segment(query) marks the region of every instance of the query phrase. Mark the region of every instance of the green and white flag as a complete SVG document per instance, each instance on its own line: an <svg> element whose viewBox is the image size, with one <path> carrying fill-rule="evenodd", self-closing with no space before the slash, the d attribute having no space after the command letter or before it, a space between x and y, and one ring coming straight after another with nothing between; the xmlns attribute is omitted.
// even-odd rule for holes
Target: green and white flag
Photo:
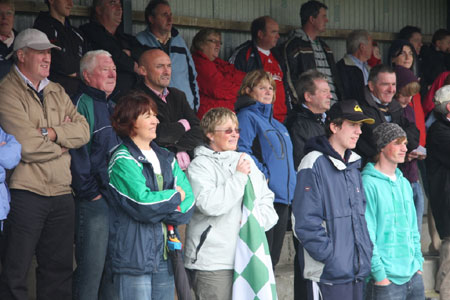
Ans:
<svg viewBox="0 0 450 300"><path fill-rule="evenodd" d="M259 211L254 205L255 196L253 186L249 178L246 185L243 199L242 216L238 242L237 241L235 260L233 284L233 300L276 300L277 297L275 281L270 254L264 228L261 224L261 217Z"/></svg>

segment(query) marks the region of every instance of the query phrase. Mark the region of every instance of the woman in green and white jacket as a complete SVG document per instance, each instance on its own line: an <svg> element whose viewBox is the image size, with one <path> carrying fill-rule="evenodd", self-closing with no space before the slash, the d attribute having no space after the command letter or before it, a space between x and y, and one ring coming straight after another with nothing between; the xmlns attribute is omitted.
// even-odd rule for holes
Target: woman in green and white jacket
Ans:
<svg viewBox="0 0 450 300"><path fill-rule="evenodd" d="M194 199L190 185L175 159L174 154L160 147L153 142L156 136L156 129L159 122L156 116L158 108L151 98L141 93L131 93L120 100L112 117L112 125L123 141L114 151L110 160L108 170L111 196L107 198L110 202L110 225L108 250L106 266L109 274L113 276L114 293L118 299L129 300L159 299L174 300L174 280L166 249L167 231L166 224L176 225L187 223L192 215Z"/></svg>

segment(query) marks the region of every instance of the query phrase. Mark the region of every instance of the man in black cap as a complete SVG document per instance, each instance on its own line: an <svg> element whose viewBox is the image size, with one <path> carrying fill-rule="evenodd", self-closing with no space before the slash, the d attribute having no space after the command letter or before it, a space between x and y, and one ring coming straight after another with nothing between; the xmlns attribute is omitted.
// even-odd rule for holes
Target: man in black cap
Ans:
<svg viewBox="0 0 450 300"><path fill-rule="evenodd" d="M355 147L361 132L362 123L372 124L374 120L366 116L354 99L336 103L329 111L325 128L327 136L319 136L311 139L306 143L305 151L306 155L300 163L297 179L297 184L292 204L293 220L293 231L303 248L303 253L299 253L299 263L304 265L304 277L313 281L313 287L307 298L319 299L317 293L321 294L323 300L336 299L344 299L357 300L363 299L363 281L370 273L370 261L372 254L372 247L364 215L366 201L362 186L361 176L359 170L361 163L360 156L350 150Z"/></svg>

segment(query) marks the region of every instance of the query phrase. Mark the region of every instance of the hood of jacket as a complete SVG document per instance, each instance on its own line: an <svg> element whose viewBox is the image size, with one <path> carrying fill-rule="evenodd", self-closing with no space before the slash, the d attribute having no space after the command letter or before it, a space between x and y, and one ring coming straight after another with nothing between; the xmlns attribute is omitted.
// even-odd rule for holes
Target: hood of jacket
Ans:
<svg viewBox="0 0 450 300"><path fill-rule="evenodd" d="M194 157L201 156L205 156L217 161L224 162L232 162L236 163L236 156L237 156L241 155L237 152L235 151L222 151L220 152L212 150L209 146L205 144L206 145L199 146L194 149Z"/></svg>
<svg viewBox="0 0 450 300"><path fill-rule="evenodd" d="M348 149L346 151L343 159L330 144L327 137L323 135L323 136L314 137L307 141L305 148L305 155L312 151L318 151L322 153L327 156L331 157L340 161L345 164L353 162L361 158L360 156Z"/></svg>
<svg viewBox="0 0 450 300"><path fill-rule="evenodd" d="M368 163L364 168L361 174L364 175L371 176L378 179L383 180L387 182L392 182L392 181L389 177L378 170L376 169L374 164L372 163ZM403 177L403 175L399 168L396 168L395 173L395 175L397 179L398 180Z"/></svg>
<svg viewBox="0 0 450 300"><path fill-rule="evenodd" d="M245 95L246 96L240 96L238 97L236 102L235 103L235 110L237 114L240 110L247 109L251 110L263 115L268 118L272 116L273 105L271 104L265 104L261 103L250 97Z"/></svg>
<svg viewBox="0 0 450 300"><path fill-rule="evenodd" d="M309 38L308 36L303 29L299 28L294 30L293 30L289 32L288 40L289 39L296 37L297 37L305 41L308 41L309 43Z"/></svg>

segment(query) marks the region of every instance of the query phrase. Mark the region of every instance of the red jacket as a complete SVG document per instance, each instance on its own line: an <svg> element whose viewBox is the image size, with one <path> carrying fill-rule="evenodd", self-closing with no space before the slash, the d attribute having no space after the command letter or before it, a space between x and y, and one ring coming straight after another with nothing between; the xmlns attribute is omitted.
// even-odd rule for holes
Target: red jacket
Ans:
<svg viewBox="0 0 450 300"><path fill-rule="evenodd" d="M238 70L231 64L217 57L214 61L211 61L202 53L198 51L192 54L197 72L197 80L199 88L200 100L200 104L197 116L201 119L208 110L215 107L225 107L234 110L234 104L237 98L237 95L243 79L247 73Z"/></svg>
<svg viewBox="0 0 450 300"><path fill-rule="evenodd" d="M414 110L416 126L420 133L420 137L419 144L424 147L425 147L426 143L426 134L425 117L424 110L422 106L420 93L417 93L417 94L413 96L412 100L409 104Z"/></svg>
<svg viewBox="0 0 450 300"><path fill-rule="evenodd" d="M436 91L442 87L445 80L450 74L450 71L445 71L447 72L442 72L434 81L427 94L423 100L422 103L423 109L426 117L434 108L435 107L433 99L436 92Z"/></svg>

